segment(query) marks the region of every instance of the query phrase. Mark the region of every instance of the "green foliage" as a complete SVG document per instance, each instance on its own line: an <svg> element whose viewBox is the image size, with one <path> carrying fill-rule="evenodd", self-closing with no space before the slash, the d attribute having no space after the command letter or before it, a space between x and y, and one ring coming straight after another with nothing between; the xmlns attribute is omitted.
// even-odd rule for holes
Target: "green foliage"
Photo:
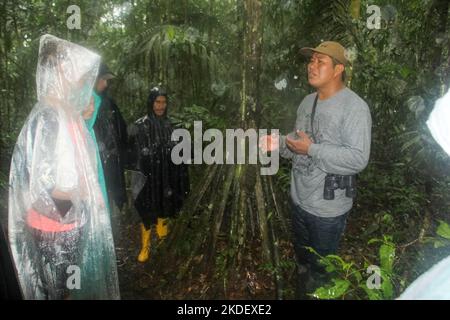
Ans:
<svg viewBox="0 0 450 320"><path fill-rule="evenodd" d="M422 248L420 242L415 242L414 250L398 250L399 244L408 243L422 232L424 208L430 209L439 220L441 212L447 212L450 201L450 169L448 157L430 135L426 122L434 103L448 89L449 65L448 12L440 1L402 0L383 1L360 0L314 1L262 0L264 12L263 59L260 74L261 112L257 115L263 128L279 128L284 133L292 131L298 105L304 96L313 90L306 81L306 61L297 51L304 46L315 46L322 40L337 40L356 51L356 58L347 72L349 78L348 85L369 104L373 120L371 159L369 165L358 177L358 196L354 212L358 219L348 247L364 247L365 260L378 260L383 281L379 290L367 288L365 276L369 261L358 261L356 255L344 260L337 256L324 258L327 269L333 276L329 286L318 291L318 296L329 299L346 298L386 299L394 296L394 282L405 283L409 281L394 265L396 258L414 262ZM203 121L203 128L230 128L234 126L241 98L242 42L244 16L240 1L162 0L124 2L120 0L76 1L82 11L82 29L69 31L65 25L67 4L63 1L17 1L5 0L0 13L0 183L2 205L5 209L10 158L13 146L23 122L35 102L35 70L39 37L45 33L51 33L89 47L99 52L118 77L111 81L111 91L128 123L146 113L146 97L151 87L160 83L168 88L170 96L170 114L176 125L192 130L193 121ZM381 5L384 17L381 30L371 30L366 27L366 7L370 4ZM288 197L291 163L281 160L275 187ZM441 220L436 237L426 238L437 248L449 245L449 226ZM351 17L350 3L359 3L359 18ZM277 90L274 83L286 80L286 89ZM216 262L224 268L227 255ZM185 241L183 251L190 251L190 241ZM370 241L371 246L364 246L373 236L384 240Z"/></svg>
<svg viewBox="0 0 450 320"><path fill-rule="evenodd" d="M392 241L392 237L385 235L383 239L371 239L367 244L381 243L378 252L379 266L370 263L366 260L363 266L355 261L348 262L337 255L328 255L324 257L318 255L316 251L311 248L308 249L320 257L320 263L324 266L330 277L329 283L316 289L310 296L320 299L336 299L348 297L352 298L376 300L383 299L392 299L394 295L393 278L394 280L394 264L396 256L395 249L395 245ZM379 276L379 281L375 278ZM367 279L364 275L368 275Z"/></svg>
<svg viewBox="0 0 450 320"><path fill-rule="evenodd" d="M193 129L194 121L202 121L203 130L210 128L225 129L226 124L224 120L218 117L213 115L207 108L193 104L195 105L183 108L182 112L175 112L170 115L173 121L177 126L181 126L187 129Z"/></svg>
<svg viewBox="0 0 450 320"><path fill-rule="evenodd" d="M423 185L419 177L410 175L410 168L402 163L396 163L388 165L374 161L370 163L363 173L358 176L358 196L357 205L360 210L366 210L372 217L363 231L363 237L367 239L374 236L374 232L379 236L386 234L393 234L395 239L406 241L410 238L410 234L417 234L422 215L423 209L426 205L426 198L424 192Z"/></svg>
<svg viewBox="0 0 450 320"><path fill-rule="evenodd" d="M335 299L343 296L348 290L351 284L350 281L342 279L332 279L333 284L329 286L325 287L321 287L316 290L313 295L315 298L324 299Z"/></svg>
<svg viewBox="0 0 450 320"><path fill-rule="evenodd" d="M278 275L280 276L284 274L282 273L288 272L292 272L295 268L295 264L296 263L291 260L281 260L278 265L279 266L276 266L270 263L260 264L259 269L267 272L273 275Z"/></svg>
<svg viewBox="0 0 450 320"><path fill-rule="evenodd" d="M291 168L289 163L285 160L281 159L279 169L276 175L276 178L277 176L276 182L278 189L284 192L288 193L289 191L290 182L291 176Z"/></svg>
<svg viewBox="0 0 450 320"><path fill-rule="evenodd" d="M446 239L450 240L450 225L445 222L441 220L440 223L440 224L436 232L438 235Z"/></svg>
<svg viewBox="0 0 450 320"><path fill-rule="evenodd" d="M436 233L439 237L427 237L426 241L433 244L434 248L449 247L450 245L450 225L444 221L440 220L439 219L439 224L437 228Z"/></svg>

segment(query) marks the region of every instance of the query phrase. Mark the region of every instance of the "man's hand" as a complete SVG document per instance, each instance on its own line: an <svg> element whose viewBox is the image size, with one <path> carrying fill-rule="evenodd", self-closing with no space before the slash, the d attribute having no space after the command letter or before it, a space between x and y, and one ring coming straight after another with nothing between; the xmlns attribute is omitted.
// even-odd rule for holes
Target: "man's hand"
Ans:
<svg viewBox="0 0 450 320"><path fill-rule="evenodd" d="M293 152L298 154L307 155L308 153L309 148L312 143L312 141L306 133L302 131L298 130L297 129L297 134L299 137L298 139L294 139L288 136L286 138L286 144L289 149Z"/></svg>
<svg viewBox="0 0 450 320"><path fill-rule="evenodd" d="M279 135L275 134L270 134L272 135L267 135L260 137L259 142L259 147L261 151L265 153L269 151L274 151L278 149L279 147Z"/></svg>

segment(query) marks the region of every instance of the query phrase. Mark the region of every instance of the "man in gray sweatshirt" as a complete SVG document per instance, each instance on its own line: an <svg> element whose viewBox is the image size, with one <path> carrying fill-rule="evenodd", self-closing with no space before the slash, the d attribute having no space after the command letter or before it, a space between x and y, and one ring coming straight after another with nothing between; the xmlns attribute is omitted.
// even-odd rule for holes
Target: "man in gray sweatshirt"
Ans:
<svg viewBox="0 0 450 320"><path fill-rule="evenodd" d="M299 270L311 270L313 278L319 278L324 271L317 262L317 257L304 248L311 247L322 256L335 253L345 226L348 213L352 209L354 190L349 182L355 180L355 175L365 168L369 160L371 136L371 114L365 101L344 85L345 69L348 64L345 54L345 49L339 43L327 41L314 48L302 48L300 52L310 58L308 66L308 82L317 91L305 97L298 108L294 132L284 136L267 138L263 144L263 150L272 150L279 148L281 156L292 160L291 183L291 196L293 204L292 222L294 238L294 246ZM345 184L339 186L339 180Z"/></svg>

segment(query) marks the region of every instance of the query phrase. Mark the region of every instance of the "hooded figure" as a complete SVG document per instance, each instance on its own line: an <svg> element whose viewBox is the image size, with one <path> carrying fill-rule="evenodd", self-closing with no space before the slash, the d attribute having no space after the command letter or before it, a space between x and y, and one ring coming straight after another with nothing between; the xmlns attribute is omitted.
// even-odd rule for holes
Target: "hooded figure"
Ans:
<svg viewBox="0 0 450 320"><path fill-rule="evenodd" d="M166 218L172 217L181 209L184 199L189 191L188 169L184 164L176 165L171 161L171 152L176 143L171 141L171 136L173 129L167 116L167 95L161 88L155 87L150 92L147 103L148 109L148 114L142 118L138 119L129 129L130 154L130 166L133 171L132 180L133 197L135 207L142 219L141 229L142 235L142 249L137 260L141 262L148 260L150 247L150 233L152 225L157 224L156 231L159 238L164 238L167 234Z"/></svg>
<svg viewBox="0 0 450 320"><path fill-rule="evenodd" d="M38 63L36 76L37 88L37 102L24 124L14 149L10 174L8 234L12 253L24 299L119 299L119 293L116 260L109 216L106 203L98 181L96 151L94 143L87 129L81 114L89 105L100 62L100 56L82 47L50 35L43 35L40 40Z"/></svg>
<svg viewBox="0 0 450 320"><path fill-rule="evenodd" d="M101 160L103 166L105 182L105 187L108 193L110 203L114 202L120 210L127 200L124 172L124 159L126 151L127 141L127 127L118 107L113 99L109 97L107 92L108 86L108 81L115 76L104 63L101 63L94 92L95 106L95 113L88 123L95 133ZM112 206L109 207L112 211Z"/></svg>

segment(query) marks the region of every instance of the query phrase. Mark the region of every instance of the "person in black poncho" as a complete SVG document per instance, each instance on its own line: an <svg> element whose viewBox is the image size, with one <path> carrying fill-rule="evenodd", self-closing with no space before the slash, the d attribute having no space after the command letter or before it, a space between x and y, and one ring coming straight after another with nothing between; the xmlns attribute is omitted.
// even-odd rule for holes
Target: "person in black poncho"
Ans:
<svg viewBox="0 0 450 320"><path fill-rule="evenodd" d="M95 122L93 126L95 133L105 176L106 187L110 203L111 211L113 201L120 211L127 201L124 173L124 164L125 152L127 144L127 127L119 108L113 99L108 94L109 85L108 81L116 77L109 69L105 63L100 63L99 72L95 86L94 97L100 104Z"/></svg>
<svg viewBox="0 0 450 320"><path fill-rule="evenodd" d="M108 93L109 85L109 81L116 77L109 69L105 63L101 63L93 94L95 103L94 113L88 121L88 126L93 128L98 146L100 159L104 174L100 181L103 184L108 202L114 241L116 245L121 243L120 235L121 225L120 212L127 201L127 196L124 172L126 152L128 143L127 128L126 123L114 99L112 99Z"/></svg>
<svg viewBox="0 0 450 320"><path fill-rule="evenodd" d="M139 119L129 127L129 167L132 171L131 183L134 202L135 207L141 217L142 248L137 261L144 262L148 260L150 251L150 243L151 227L155 224L158 237L162 240L167 234L167 218L172 217L181 209L184 199L189 191L189 182L187 166L183 164L175 165L171 159L171 151L176 143L171 141L171 136L173 128L167 115L168 94L161 88L156 87L151 90L147 101L148 111L147 115Z"/></svg>

